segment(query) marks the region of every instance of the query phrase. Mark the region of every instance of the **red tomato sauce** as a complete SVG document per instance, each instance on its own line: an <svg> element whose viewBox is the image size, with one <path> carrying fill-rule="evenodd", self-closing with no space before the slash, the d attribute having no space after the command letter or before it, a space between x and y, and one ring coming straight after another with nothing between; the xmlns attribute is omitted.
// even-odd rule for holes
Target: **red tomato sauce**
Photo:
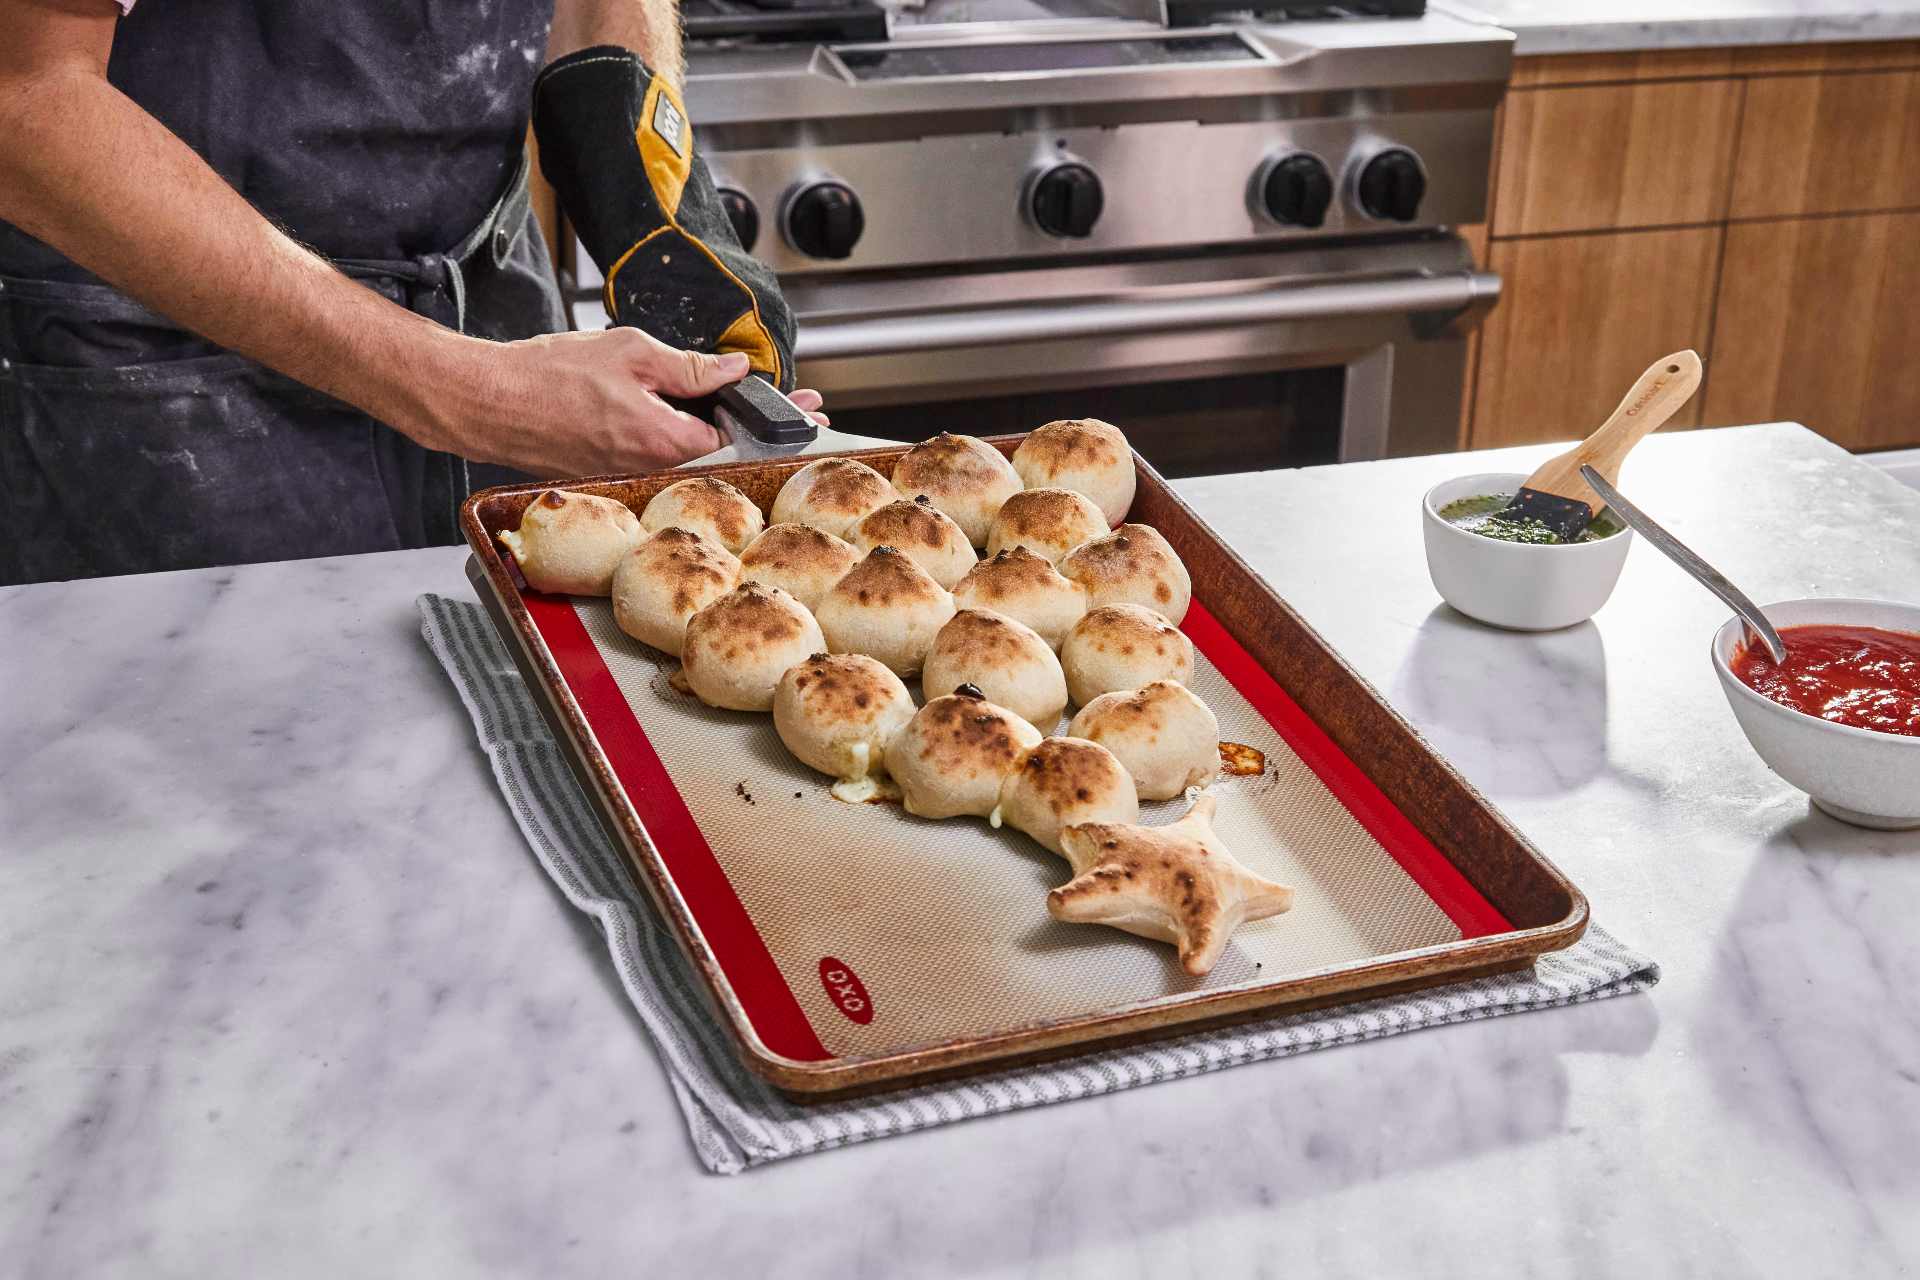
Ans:
<svg viewBox="0 0 1920 1280"><path fill-rule="evenodd" d="M1780 629L1787 653L1785 664L1775 664L1764 644L1750 641L1736 651L1730 667L1740 680L1769 699L1806 714L1848 726L1901 735L1920 736L1920 635L1861 626L1807 625Z"/></svg>

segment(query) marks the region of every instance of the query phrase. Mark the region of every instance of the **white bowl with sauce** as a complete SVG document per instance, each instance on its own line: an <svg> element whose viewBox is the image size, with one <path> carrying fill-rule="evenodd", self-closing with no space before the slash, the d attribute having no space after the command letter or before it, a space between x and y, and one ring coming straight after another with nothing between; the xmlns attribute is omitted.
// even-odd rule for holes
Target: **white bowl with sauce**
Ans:
<svg viewBox="0 0 1920 1280"><path fill-rule="evenodd" d="M1595 541L1540 545L1504 541L1465 530L1440 516L1442 508L1463 498L1516 493L1527 477L1519 473L1482 473L1444 482L1429 489L1422 499L1423 534L1430 577L1441 597L1460 613L1498 627L1526 631L1554 630L1575 625L1592 616L1608 600L1621 572L1633 538L1626 528Z"/></svg>
<svg viewBox="0 0 1920 1280"><path fill-rule="evenodd" d="M1831 816L1854 825L1885 830L1920 828L1920 737L1839 724L1778 703L1751 688L1733 672L1732 663L1744 640L1745 627L1736 615L1720 626L1711 643L1711 662L1738 723L1759 756L1776 774L1811 797L1814 804ZM1853 598L1807 598L1763 606L1762 612L1778 628L1806 625L1858 626L1920 634L1920 606Z"/></svg>

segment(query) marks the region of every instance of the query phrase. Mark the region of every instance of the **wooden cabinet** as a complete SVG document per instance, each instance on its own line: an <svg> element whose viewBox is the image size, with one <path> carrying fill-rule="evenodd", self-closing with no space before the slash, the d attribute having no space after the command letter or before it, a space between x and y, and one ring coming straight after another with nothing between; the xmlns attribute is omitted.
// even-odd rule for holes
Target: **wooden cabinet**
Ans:
<svg viewBox="0 0 1920 1280"><path fill-rule="evenodd" d="M1920 327L1920 41L1548 56L1519 59L1498 121L1486 262L1503 277L1503 296L1480 332L1462 436L1473 448L1573 437L1601 420L1633 377L1660 354L1690 345L1706 359L1706 387L1675 426L1794 419L1853 449L1920 445L1920 361L1908 333Z"/></svg>
<svg viewBox="0 0 1920 1280"><path fill-rule="evenodd" d="M1704 422L1717 425L1793 419L1854 448L1908 445L1920 438L1920 359L1916 359L1915 338L1920 328L1920 218L1918 213L1754 222L1729 227L1713 335L1714 360L1707 384Z"/></svg>
<svg viewBox="0 0 1920 1280"><path fill-rule="evenodd" d="M1502 297L1484 324L1475 397L1474 448L1580 437L1599 425L1638 375L1659 355L1684 348L1707 348L1712 315L1713 281L1722 233L1718 227L1494 241L1489 261L1505 282ZM1693 425L1699 417L1698 397L1674 418L1675 425Z"/></svg>
<svg viewBox="0 0 1920 1280"><path fill-rule="evenodd" d="M1755 79L1749 84L1730 209L1731 217L1743 218L1870 210L1920 206L1920 72L1873 74L1798 75Z"/></svg>
<svg viewBox="0 0 1920 1280"><path fill-rule="evenodd" d="M1493 225L1496 237L1584 230L1666 226L1718 221L1724 217L1742 89L1739 81L1723 79L1511 91L1505 104Z"/></svg>

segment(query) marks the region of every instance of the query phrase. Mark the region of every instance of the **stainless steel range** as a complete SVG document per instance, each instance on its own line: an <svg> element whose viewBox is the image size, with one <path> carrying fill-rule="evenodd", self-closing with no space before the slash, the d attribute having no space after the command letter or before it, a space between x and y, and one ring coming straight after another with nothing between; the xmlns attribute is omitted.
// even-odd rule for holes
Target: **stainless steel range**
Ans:
<svg viewBox="0 0 1920 1280"><path fill-rule="evenodd" d="M1465 363L1463 331L1499 292L1451 228L1483 220L1494 113L1509 74L1510 38L1436 14L1392 18L1324 8L1308 19L1222 15L1236 0L1156 0L1152 11L948 0L885 20L859 0L830 0L838 8L783 10L816 25L795 37L720 34L690 9L688 106L742 238L780 273L799 318L801 382L825 391L839 428L915 440L937 430L1025 430L1053 416L1105 416L1125 427L1145 454L1177 475L1452 448Z"/></svg>

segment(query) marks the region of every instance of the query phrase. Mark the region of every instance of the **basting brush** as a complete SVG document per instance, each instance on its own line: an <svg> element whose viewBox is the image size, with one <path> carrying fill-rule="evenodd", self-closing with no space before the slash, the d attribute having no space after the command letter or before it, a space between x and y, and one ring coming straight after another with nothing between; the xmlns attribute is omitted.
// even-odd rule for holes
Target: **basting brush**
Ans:
<svg viewBox="0 0 1920 1280"><path fill-rule="evenodd" d="M1609 481L1617 483L1624 456L1643 438L1660 427L1684 405L1698 387L1702 377L1702 362L1690 348L1662 358L1646 369L1607 420L1578 446L1548 461L1530 475L1510 504L1497 513L1499 519L1516 522L1537 521L1567 543L1577 540L1606 503L1581 476L1580 467L1590 465Z"/></svg>

